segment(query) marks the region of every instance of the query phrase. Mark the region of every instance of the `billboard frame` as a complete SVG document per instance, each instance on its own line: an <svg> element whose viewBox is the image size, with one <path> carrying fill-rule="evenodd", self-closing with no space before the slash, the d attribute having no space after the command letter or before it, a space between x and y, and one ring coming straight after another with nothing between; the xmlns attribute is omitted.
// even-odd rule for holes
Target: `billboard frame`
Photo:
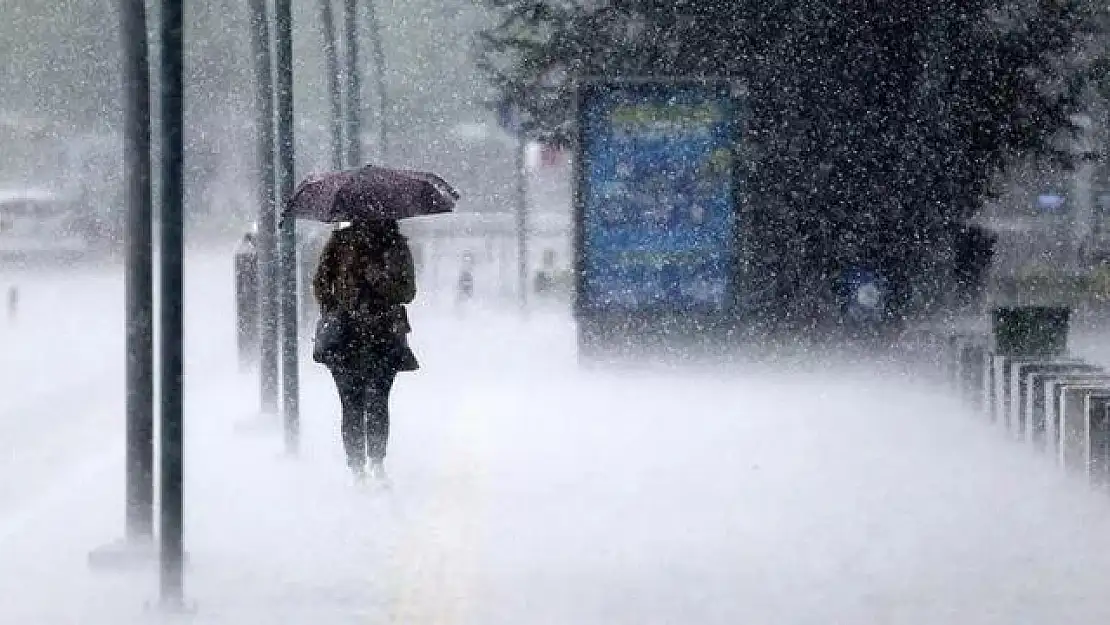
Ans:
<svg viewBox="0 0 1110 625"><path fill-rule="evenodd" d="M747 201L746 173L737 157L746 131L748 86L744 80L725 76L627 76L586 76L575 79L573 105L573 145L575 157L572 166L572 239L574 282L573 312L577 323L579 351L591 352L602 343L612 343L614 339L626 340L629 336L665 338L678 335L715 339L723 334L731 336L741 312L742 286L748 282L746 269L750 263L752 250L748 238L741 235L750 228L750 208ZM730 198L732 207L729 237L729 272L723 308L692 310L665 306L624 310L604 310L588 306L585 300L587 264L585 216L586 191L589 187L583 155L583 116L587 98L599 89L624 89L638 86L680 86L713 87L729 92L730 117L727 121L730 151L732 156Z"/></svg>

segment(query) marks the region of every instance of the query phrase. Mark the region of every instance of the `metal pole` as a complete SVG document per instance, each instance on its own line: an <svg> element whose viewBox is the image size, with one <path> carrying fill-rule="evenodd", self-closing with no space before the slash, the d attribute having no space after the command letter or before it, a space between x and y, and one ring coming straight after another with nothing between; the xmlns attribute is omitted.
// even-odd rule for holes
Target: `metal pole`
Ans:
<svg viewBox="0 0 1110 625"><path fill-rule="evenodd" d="M257 237L257 247L260 278L260 312L261 324L260 347L260 388L262 412L273 415L278 413L279 377L278 343L279 339L277 284L276 195L274 155L274 99L268 10L266 0L250 0L252 31L252 51L255 58L256 76L256 108L257 118L260 206Z"/></svg>
<svg viewBox="0 0 1110 625"><path fill-rule="evenodd" d="M127 192L126 329L126 533L128 542L151 541L153 537L154 474L153 465L154 434L153 345L153 251L151 174L150 75L145 2L141 0L124 0L120 6L121 33L123 41L124 135L124 157Z"/></svg>
<svg viewBox="0 0 1110 625"><path fill-rule="evenodd" d="M259 271L257 249L252 238L245 238L236 249L233 264L235 285L236 311L237 347L240 370L245 371L254 366L260 350L258 341L260 325L258 306L259 297L258 278Z"/></svg>
<svg viewBox="0 0 1110 625"><path fill-rule="evenodd" d="M299 406L297 286L297 259L295 219L286 219L281 222L279 237L281 284L282 391L286 449L290 453L296 453L299 445ZM278 176L281 205L285 204L292 196L294 189L294 133L292 33L291 0L275 0L275 34L277 69L277 102L278 120L277 133L279 150Z"/></svg>
<svg viewBox="0 0 1110 625"><path fill-rule="evenodd" d="M527 305L528 260L527 239L527 187L525 159L526 138L523 132L518 132L515 158L516 178L516 221L518 256L518 299L521 310L525 310Z"/></svg>
<svg viewBox="0 0 1110 625"><path fill-rule="evenodd" d="M388 131L389 127L387 114L388 96L385 78L385 58L380 23L377 16L376 5L376 0L367 0L368 21L372 40L373 51L376 69L376 77L378 97L379 158L382 164L386 164L389 154Z"/></svg>
<svg viewBox="0 0 1110 625"><path fill-rule="evenodd" d="M361 90L360 69L358 65L357 0L344 0L345 49L346 53L347 101L346 116L347 138L347 163L349 167L357 167L361 165Z"/></svg>
<svg viewBox="0 0 1110 625"><path fill-rule="evenodd" d="M162 206L160 225L161 287L160 319L161 375L160 395L161 421L161 581L161 599L164 606L179 606L183 600L183 369L183 256L184 196L183 161L183 0L163 0L161 12L161 121L163 148L161 156Z"/></svg>
<svg viewBox="0 0 1110 625"><path fill-rule="evenodd" d="M344 125L337 45L334 14L332 0L320 0L320 17L322 25L324 60L330 111L331 141L331 166L335 171L343 168L344 147L343 142L343 131Z"/></svg>

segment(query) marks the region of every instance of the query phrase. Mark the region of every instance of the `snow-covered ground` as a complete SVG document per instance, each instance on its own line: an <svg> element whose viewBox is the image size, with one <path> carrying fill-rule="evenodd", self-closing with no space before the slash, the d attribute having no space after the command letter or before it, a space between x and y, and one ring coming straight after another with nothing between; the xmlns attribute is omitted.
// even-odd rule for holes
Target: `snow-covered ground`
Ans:
<svg viewBox="0 0 1110 625"><path fill-rule="evenodd" d="M337 402L326 373L308 361L303 366L303 446L297 458L283 456L280 426L256 418L257 383L235 371L229 275L223 259L201 258L190 261L187 398L187 593L197 609L188 621L205 624L364 623L585 624L703 623L800 624L1090 624L1110 617L1103 579L1110 564L1110 501L1050 471L1024 448L1006 443L952 399L926 385L873 370L785 372L751 367L715 371L580 369L575 362L572 325L560 312L541 312L524 320L503 311L415 308L413 342L424 368L397 381L390 463L395 486L391 493L373 493L352 484L344 470L337 433ZM89 569L86 554L122 532L121 409L122 279L106 275L47 279L30 291L17 327L4 328L0 428L0 623L121 624L164 618L143 606L157 597L156 569L106 571Z"/></svg>

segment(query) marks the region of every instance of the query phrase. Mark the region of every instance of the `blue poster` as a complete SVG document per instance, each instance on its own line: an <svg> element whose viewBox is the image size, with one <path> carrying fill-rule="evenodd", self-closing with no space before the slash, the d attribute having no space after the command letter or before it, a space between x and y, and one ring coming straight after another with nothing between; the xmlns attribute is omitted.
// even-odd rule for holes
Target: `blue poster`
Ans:
<svg viewBox="0 0 1110 625"><path fill-rule="evenodd" d="M580 112L580 211L583 278L579 302L582 308L603 311L719 311L725 308L732 280L733 252L732 98L729 87L715 84L653 83L597 86L583 93Z"/></svg>

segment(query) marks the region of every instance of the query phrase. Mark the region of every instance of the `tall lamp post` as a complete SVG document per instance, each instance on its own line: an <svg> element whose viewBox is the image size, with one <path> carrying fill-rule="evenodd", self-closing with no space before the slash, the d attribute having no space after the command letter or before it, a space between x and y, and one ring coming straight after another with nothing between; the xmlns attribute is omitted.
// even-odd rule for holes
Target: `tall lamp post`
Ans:
<svg viewBox="0 0 1110 625"><path fill-rule="evenodd" d="M161 550L161 598L163 605L174 609L183 603L183 365L184 361L183 344L184 319L183 308L184 227L183 122L183 0L163 0L161 7L161 121L162 149L161 160L162 206L160 225L161 292L160 315L161 502L160 528Z"/></svg>
<svg viewBox="0 0 1110 625"><path fill-rule="evenodd" d="M361 74L359 66L359 51L357 9L357 0L344 0L344 21L346 64L346 118L347 166L358 167L361 163Z"/></svg>
<svg viewBox="0 0 1110 625"><path fill-rule="evenodd" d="M279 329L276 215L276 194L274 152L274 99L269 20L266 0L250 0L251 20L251 39L256 71L257 157L260 177L259 184L260 206L257 238L258 262L260 273L260 387L262 412L274 415L278 413L279 380Z"/></svg>
<svg viewBox="0 0 1110 625"><path fill-rule="evenodd" d="M295 219L283 219L279 231L281 328L282 394L286 449L288 453L296 453L299 446L299 358L297 290L297 257ZM291 0L275 0L275 23L278 165L278 186L281 206L285 206L294 193L294 126L292 29Z"/></svg>
<svg viewBox="0 0 1110 625"><path fill-rule="evenodd" d="M517 279L518 303L522 313L527 311L528 244L526 147L527 141L521 114L517 107L507 100L500 103L497 110L500 125L514 137L515 208L517 255Z"/></svg>
<svg viewBox="0 0 1110 625"><path fill-rule="evenodd" d="M379 158L382 164L386 164L389 157L389 145L388 141L389 123L387 114L388 102L388 96L385 77L385 65L384 44L382 38L382 31L376 8L376 0L366 0L368 23L371 35L376 72L376 77L378 96L378 106Z"/></svg>
<svg viewBox="0 0 1110 625"><path fill-rule="evenodd" d="M124 130L124 157L127 194L126 341L126 534L128 543L149 543L153 540L154 488L153 454L154 450L153 245L151 173L150 82L149 53L145 2L141 0L123 0L120 4L121 33L123 42Z"/></svg>
<svg viewBox="0 0 1110 625"><path fill-rule="evenodd" d="M334 13L332 0L319 0L319 11L322 27L323 45L330 117L330 148L331 169L336 170L343 169L344 159L343 132L344 125L338 56Z"/></svg>
<svg viewBox="0 0 1110 625"><path fill-rule="evenodd" d="M122 51L123 127L123 148L127 211L125 289L125 365L126 426L125 431L125 519L124 540L96 548L88 556L91 567L113 567L154 559L154 336L153 249L150 82L149 50L145 4L143 0L121 0L119 4Z"/></svg>

